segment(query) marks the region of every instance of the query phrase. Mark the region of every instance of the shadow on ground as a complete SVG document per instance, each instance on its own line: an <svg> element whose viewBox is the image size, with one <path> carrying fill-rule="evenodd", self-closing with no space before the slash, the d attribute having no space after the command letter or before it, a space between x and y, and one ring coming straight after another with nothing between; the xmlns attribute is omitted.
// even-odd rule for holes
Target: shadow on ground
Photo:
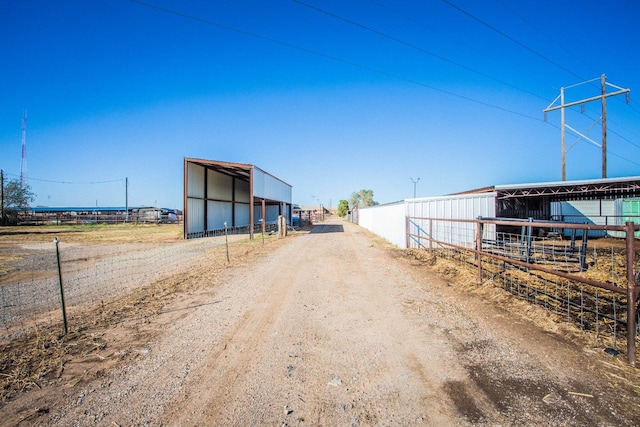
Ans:
<svg viewBox="0 0 640 427"><path fill-rule="evenodd" d="M344 229L342 225L338 224L315 224L317 225L312 225L310 232L311 234L320 233L331 233L344 232Z"/></svg>

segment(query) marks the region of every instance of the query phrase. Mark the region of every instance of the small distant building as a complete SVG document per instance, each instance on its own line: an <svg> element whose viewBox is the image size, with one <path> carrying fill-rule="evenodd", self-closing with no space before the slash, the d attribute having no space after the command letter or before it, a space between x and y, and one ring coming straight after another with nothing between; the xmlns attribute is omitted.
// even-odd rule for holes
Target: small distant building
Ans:
<svg viewBox="0 0 640 427"><path fill-rule="evenodd" d="M313 223L321 221L325 219L325 215L329 215L329 211L321 206L295 206L293 210L294 225L313 224Z"/></svg>
<svg viewBox="0 0 640 427"><path fill-rule="evenodd" d="M122 223L126 222L135 223L177 223L181 221L182 214L180 210L147 206L143 207L111 207L105 206L83 207L79 206L55 207L38 206L29 208L20 214L19 223L24 225L59 224Z"/></svg>
<svg viewBox="0 0 640 427"><path fill-rule="evenodd" d="M184 238L192 238L212 236L225 228L235 230L247 230L252 238L255 230L263 227L276 225L279 216L284 216L288 225L292 220L292 186L254 165L193 158L184 158Z"/></svg>

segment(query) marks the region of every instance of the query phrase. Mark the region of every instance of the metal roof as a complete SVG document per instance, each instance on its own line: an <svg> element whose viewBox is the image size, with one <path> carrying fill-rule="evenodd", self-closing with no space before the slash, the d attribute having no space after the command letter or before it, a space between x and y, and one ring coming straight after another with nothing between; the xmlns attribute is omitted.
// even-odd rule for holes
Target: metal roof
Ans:
<svg viewBox="0 0 640 427"><path fill-rule="evenodd" d="M640 197L640 176L633 176L631 177L623 177L583 180L546 182L500 185L490 186L453 194L455 196L469 194L478 194L483 193L496 192L499 199L526 197L549 196L556 199L577 198L583 198L587 196L624 198L625 197Z"/></svg>
<svg viewBox="0 0 640 427"><path fill-rule="evenodd" d="M498 198L524 197L531 196L550 196L557 198L593 196L602 197L636 197L640 196L640 176L628 177L608 178L587 180L565 181L548 182L524 184L502 185L495 186L494 188L498 193Z"/></svg>
<svg viewBox="0 0 640 427"><path fill-rule="evenodd" d="M250 179L251 170L255 168L288 186L292 186L281 179L276 177L257 166L250 164L227 162L194 158L184 158L185 162L196 164L207 168L248 182Z"/></svg>

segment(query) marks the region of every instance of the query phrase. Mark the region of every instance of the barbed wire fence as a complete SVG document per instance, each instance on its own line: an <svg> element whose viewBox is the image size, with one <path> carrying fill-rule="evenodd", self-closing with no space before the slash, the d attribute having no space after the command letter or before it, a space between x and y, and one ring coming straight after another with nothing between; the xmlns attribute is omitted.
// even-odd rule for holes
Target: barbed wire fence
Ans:
<svg viewBox="0 0 640 427"><path fill-rule="evenodd" d="M126 293L177 273L186 272L207 256L209 250L227 244L224 236L160 244L105 244L93 245L59 242L28 244L14 252L11 271L0 276L0 340L7 342L29 334L38 329L57 327L63 324L64 308L68 311L100 305ZM238 233L228 237L231 242L249 237Z"/></svg>

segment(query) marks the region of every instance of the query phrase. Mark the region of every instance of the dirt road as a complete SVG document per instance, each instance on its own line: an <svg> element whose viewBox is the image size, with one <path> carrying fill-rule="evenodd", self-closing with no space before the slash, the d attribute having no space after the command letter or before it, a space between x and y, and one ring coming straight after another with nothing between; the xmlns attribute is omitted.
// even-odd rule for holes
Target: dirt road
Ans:
<svg viewBox="0 0 640 427"><path fill-rule="evenodd" d="M154 318L145 319L125 349L129 361L113 368L86 374L92 380L58 388L56 396L44 394L30 404L35 415L21 418L28 424L131 426L135 425L322 426L501 425L633 425L638 423L637 391L618 391L605 374L593 369L592 354L468 294L408 261L353 224L335 220L313 228L309 234L290 237L252 265L228 269L211 279L219 284L181 298ZM28 413L20 399L7 406L4 411ZM107 330L107 338L120 332Z"/></svg>

